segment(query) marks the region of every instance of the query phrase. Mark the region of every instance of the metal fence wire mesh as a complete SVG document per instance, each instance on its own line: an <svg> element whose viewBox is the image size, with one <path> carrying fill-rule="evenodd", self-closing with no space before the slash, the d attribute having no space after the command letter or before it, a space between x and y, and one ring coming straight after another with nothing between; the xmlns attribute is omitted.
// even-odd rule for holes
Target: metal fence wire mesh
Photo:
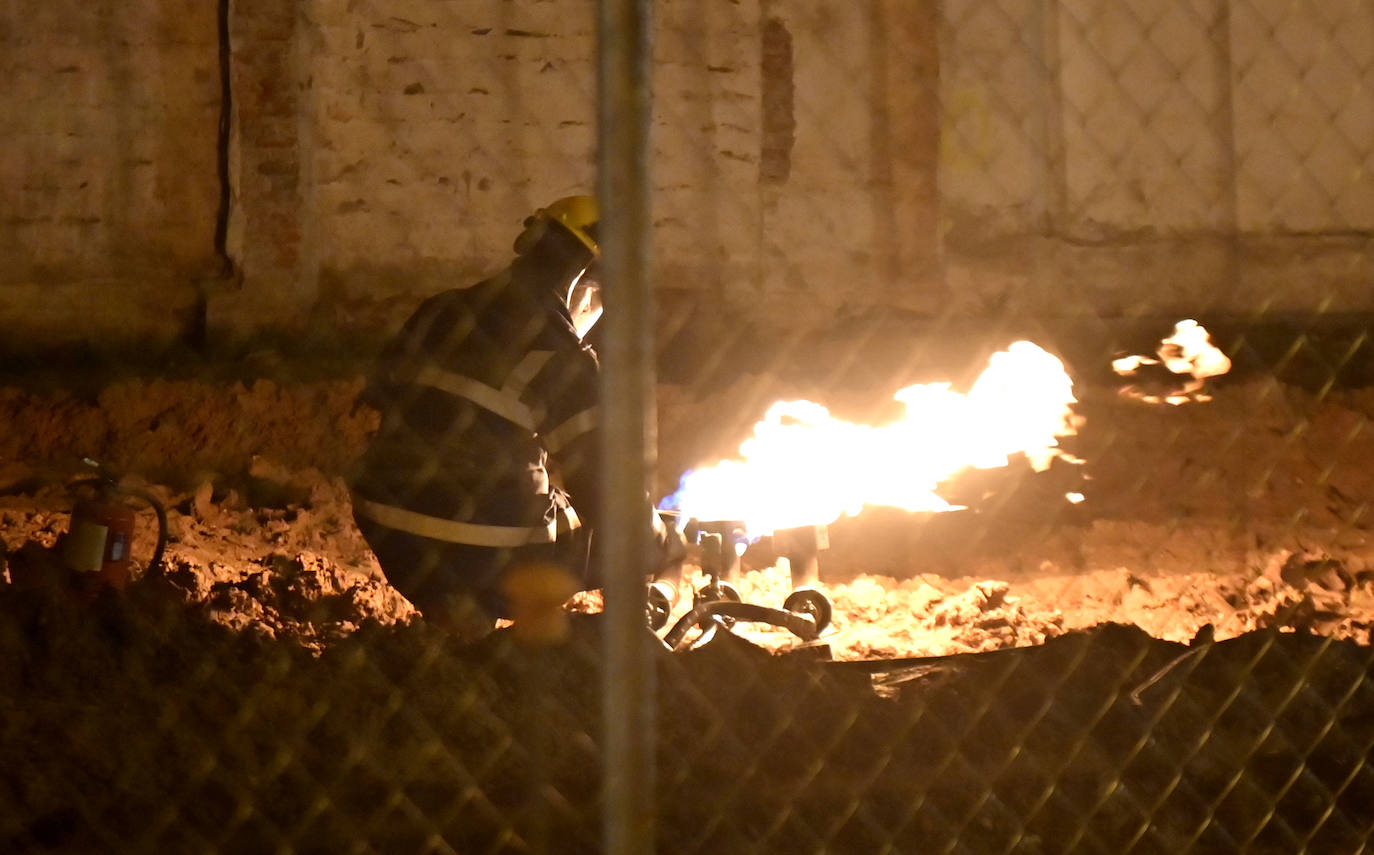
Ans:
<svg viewBox="0 0 1374 855"><path fill-rule="evenodd" d="M607 150L632 138L633 110L597 101L629 32L599 29L592 3L527 1L222 3L216 16L81 14L0 15L0 42L13 50L13 163L0 165L7 324L0 447L0 850L69 852L1360 853L1374 841L1374 344L1374 6L1364 0L747 0L642 4L654 50L620 92L652 91L645 188L606 182ZM655 375L642 435L649 447L643 498L606 474L626 461L593 418L609 406L601 371L624 371L634 347L602 338L616 310L648 306ZM607 317L582 339L568 291L602 240ZM608 636L653 668L642 698L608 703ZM645 627L626 638L607 625L601 587L610 579L646 592ZM633 508L645 553L642 563L603 538L605 509ZM105 322L176 332L155 347L103 348ZM627 282L623 237L649 233L648 276ZM550 203L600 188L622 188L592 216ZM606 752L620 734L641 735L651 757ZM652 216L610 223L643 190Z"/></svg>

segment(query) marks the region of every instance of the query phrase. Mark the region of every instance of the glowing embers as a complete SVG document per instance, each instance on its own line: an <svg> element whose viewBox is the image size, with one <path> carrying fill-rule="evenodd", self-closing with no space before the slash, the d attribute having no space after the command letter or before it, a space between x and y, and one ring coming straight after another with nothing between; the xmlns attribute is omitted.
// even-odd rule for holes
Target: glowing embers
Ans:
<svg viewBox="0 0 1374 855"><path fill-rule="evenodd" d="M1141 367L1160 366L1170 372L1164 389L1151 389L1143 382L1126 386L1120 391L1124 395L1149 403L1164 403L1172 405L1210 401L1212 397L1203 391L1207 378L1226 374L1231 369L1231 361L1223 352L1212 344L1208 331L1195 320L1185 319L1177 323L1172 335L1163 339L1156 352L1158 359L1140 355L1132 355L1113 360L1112 367L1120 376L1139 377Z"/></svg>
<svg viewBox="0 0 1374 855"><path fill-rule="evenodd" d="M1073 385L1060 360L1031 342L1021 341L996 354L966 394L952 390L949 383L915 385L899 390L894 397L905 405L905 418L889 424L869 425L835 419L824 406L807 400L774 403L740 448L740 457L687 473L675 498L683 519L742 521L752 539L780 530L829 524L845 514L855 515L866 505L892 506L911 511L937 512L958 509L936 493L937 486L966 468L988 469L1006 466L1014 455L1023 455L1037 472L1048 468L1055 456L1078 462L1058 448L1058 438L1076 434Z"/></svg>

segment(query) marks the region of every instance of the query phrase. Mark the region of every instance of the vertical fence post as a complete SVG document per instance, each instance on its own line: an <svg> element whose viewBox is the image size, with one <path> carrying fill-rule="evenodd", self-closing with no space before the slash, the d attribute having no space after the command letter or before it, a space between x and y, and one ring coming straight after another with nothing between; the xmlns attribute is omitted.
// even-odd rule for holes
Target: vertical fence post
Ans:
<svg viewBox="0 0 1374 855"><path fill-rule="evenodd" d="M654 305L650 272L648 144L650 121L650 0L598 0L598 194L601 205L602 278L605 307L602 352L602 441L603 501L600 528L605 592L605 628L603 680L603 852L619 855L639 855L653 850L654 736L654 673L646 629L644 559L650 545L645 494L655 455L653 311Z"/></svg>

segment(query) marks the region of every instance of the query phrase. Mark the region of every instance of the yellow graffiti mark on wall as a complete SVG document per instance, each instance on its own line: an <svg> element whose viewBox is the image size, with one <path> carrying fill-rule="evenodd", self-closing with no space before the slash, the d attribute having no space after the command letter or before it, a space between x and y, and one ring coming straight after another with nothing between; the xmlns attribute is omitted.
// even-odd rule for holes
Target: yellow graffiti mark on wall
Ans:
<svg viewBox="0 0 1374 855"><path fill-rule="evenodd" d="M993 113L982 88L969 86L954 90L941 103L940 162L944 169L974 169L983 171L1002 154L1002 147L998 142Z"/></svg>

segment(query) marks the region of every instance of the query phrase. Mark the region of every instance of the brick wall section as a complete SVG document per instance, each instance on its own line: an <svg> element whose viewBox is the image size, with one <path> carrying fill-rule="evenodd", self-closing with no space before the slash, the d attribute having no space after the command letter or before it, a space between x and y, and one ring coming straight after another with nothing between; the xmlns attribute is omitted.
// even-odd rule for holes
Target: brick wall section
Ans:
<svg viewBox="0 0 1374 855"><path fill-rule="evenodd" d="M229 177L234 195L229 231L229 252L242 273L239 284L252 294L266 293L296 301L302 288L305 230L304 221L309 215L305 164L312 155L301 147L302 110L310 104L302 95L309 83L308 73L302 73L300 62L302 18L305 10L299 0L235 0L229 20L229 86L234 114L234 144L229 162Z"/></svg>
<svg viewBox="0 0 1374 855"><path fill-rule="evenodd" d="M791 156L796 134L793 40L785 22L777 17L766 17L760 24L760 44L761 108L759 182L763 185L784 185L791 171Z"/></svg>

